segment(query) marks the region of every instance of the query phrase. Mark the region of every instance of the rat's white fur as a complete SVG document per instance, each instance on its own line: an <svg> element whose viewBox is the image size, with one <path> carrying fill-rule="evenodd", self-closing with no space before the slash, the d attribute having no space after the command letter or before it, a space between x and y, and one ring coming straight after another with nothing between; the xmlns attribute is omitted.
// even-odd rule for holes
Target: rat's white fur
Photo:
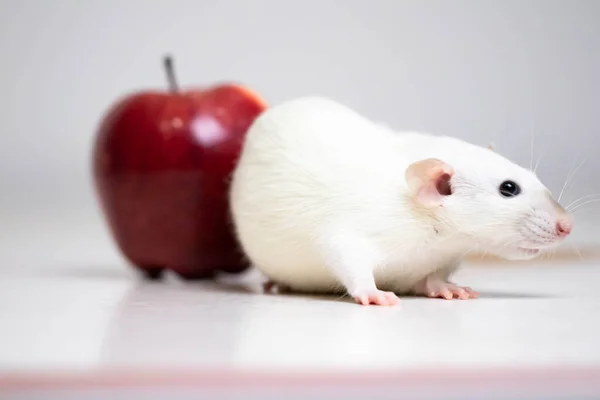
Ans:
<svg viewBox="0 0 600 400"><path fill-rule="evenodd" d="M257 118L247 134L241 156L232 178L230 198L233 220L239 240L248 258L257 268L274 281L299 291L320 292L343 291L354 292L374 280L378 289L404 293L430 274L440 274L444 279L457 268L462 257L471 250L478 248L509 259L523 259L533 257L536 250L552 245L558 240L555 234L556 219L565 213L551 198L547 189L532 172L513 163L490 150L457 139L416 133L396 133L365 118L354 111L329 99L317 97L304 97L270 108ZM413 162L435 157L450 165L455 172L451 180L453 194L444 198L442 207L432 209L422 206L408 190L404 172ZM522 187L522 195L511 198L501 197L497 187L508 178L516 182Z"/></svg>

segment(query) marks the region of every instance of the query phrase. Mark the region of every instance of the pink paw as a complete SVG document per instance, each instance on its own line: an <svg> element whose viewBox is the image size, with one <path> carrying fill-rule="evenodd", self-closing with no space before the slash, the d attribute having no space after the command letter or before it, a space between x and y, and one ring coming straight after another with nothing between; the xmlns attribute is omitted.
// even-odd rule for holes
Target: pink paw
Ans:
<svg viewBox="0 0 600 400"><path fill-rule="evenodd" d="M417 294L421 294L431 298L443 298L449 300L456 298L461 300L474 299L479 297L480 294L468 287L462 287L451 283L438 280L427 280L420 289Z"/></svg>
<svg viewBox="0 0 600 400"><path fill-rule="evenodd" d="M290 291L290 288L284 285L283 285L270 280L264 283L263 284L263 292L267 294L276 294L274 293L280 294L285 293Z"/></svg>
<svg viewBox="0 0 600 400"><path fill-rule="evenodd" d="M352 296L357 303L361 305L370 305L370 304L386 306L392 306L398 304L399 300L395 293L391 292L387 292L376 289L369 290L359 291L352 295Z"/></svg>

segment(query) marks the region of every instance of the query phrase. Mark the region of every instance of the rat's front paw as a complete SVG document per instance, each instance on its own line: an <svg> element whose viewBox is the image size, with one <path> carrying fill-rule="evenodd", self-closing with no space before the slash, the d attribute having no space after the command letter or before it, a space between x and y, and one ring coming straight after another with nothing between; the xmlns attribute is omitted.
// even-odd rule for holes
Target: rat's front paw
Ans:
<svg viewBox="0 0 600 400"><path fill-rule="evenodd" d="M468 287L462 287L449 282L429 278L418 284L414 290L415 294L433 298L441 298L449 300L456 298L461 300L474 299L479 297L480 294Z"/></svg>
<svg viewBox="0 0 600 400"><path fill-rule="evenodd" d="M386 306L392 306L398 304L399 299L395 293L391 292L387 292L376 289L372 289L368 290L359 290L352 293L352 296L357 303L361 305L370 305L370 304Z"/></svg>

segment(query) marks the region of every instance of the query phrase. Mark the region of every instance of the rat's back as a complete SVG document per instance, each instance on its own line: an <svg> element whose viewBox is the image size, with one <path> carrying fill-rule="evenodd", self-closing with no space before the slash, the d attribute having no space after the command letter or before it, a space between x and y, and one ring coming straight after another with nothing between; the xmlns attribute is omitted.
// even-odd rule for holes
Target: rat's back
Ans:
<svg viewBox="0 0 600 400"><path fill-rule="evenodd" d="M327 234L327 227L340 223L350 226L364 226L374 221L368 209L381 207L381 198L390 187L385 181L396 178L382 172L390 172L389 161L393 159L390 148L384 144L390 134L356 112L331 100L315 97L306 97L287 102L267 110L255 120L247 134L242 152L232 179L230 202L238 238L246 254L254 265L275 280L286 282L292 276L297 290L327 290L338 284L324 267L315 246L322 236Z"/></svg>

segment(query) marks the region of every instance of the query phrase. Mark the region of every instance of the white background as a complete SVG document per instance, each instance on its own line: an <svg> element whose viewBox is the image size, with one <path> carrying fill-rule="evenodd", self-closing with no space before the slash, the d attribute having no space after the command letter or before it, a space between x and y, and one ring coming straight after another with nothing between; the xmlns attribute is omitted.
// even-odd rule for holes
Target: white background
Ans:
<svg viewBox="0 0 600 400"><path fill-rule="evenodd" d="M103 112L121 95L140 89L166 87L160 58L166 53L174 54L180 82L189 87L231 80L242 82L260 93L271 104L301 95L318 94L330 96L398 129L414 129L457 136L483 145L493 142L499 152L528 167L534 140L534 160L540 159L538 175L558 194L571 168L587 158L563 200L567 203L582 195L600 192L598 145L598 112L600 105L600 1L515 0L413 0L308 0L301 2L277 0L85 0L1 0L0 7L0 210L4 220L17 221L18 228L4 226L4 235L73 233L81 245L93 245L117 258L95 203L90 177L90 152L96 126ZM595 238L598 207L591 205L579 214L574 240ZM24 249L12 249L16 257Z"/></svg>

